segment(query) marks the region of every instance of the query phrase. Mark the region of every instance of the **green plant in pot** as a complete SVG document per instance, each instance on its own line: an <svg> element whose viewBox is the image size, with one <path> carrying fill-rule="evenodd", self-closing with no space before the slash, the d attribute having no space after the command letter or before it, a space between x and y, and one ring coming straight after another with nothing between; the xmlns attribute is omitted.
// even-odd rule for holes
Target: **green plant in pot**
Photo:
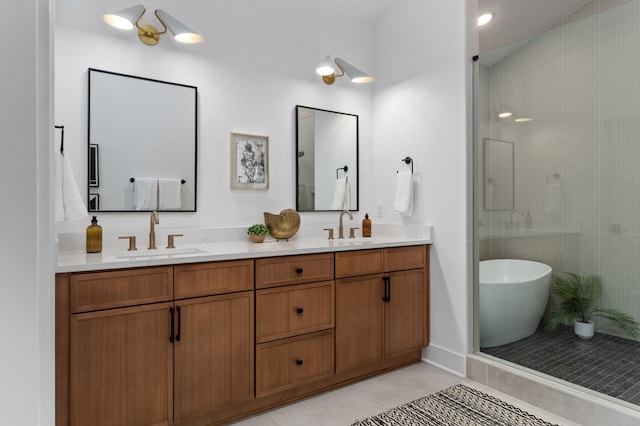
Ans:
<svg viewBox="0 0 640 426"><path fill-rule="evenodd" d="M553 310L545 325L548 330L553 330L560 324L574 323L574 332L579 338L588 339L594 336L593 322L593 318L599 317L609 320L627 335L631 337L640 337L638 322L629 315L612 308L604 308L599 304L602 293L602 282L600 277L596 275L581 276L574 273L566 273L566 277L554 276L554 281L553 293L561 300L557 309Z"/></svg>
<svg viewBox="0 0 640 426"><path fill-rule="evenodd" d="M253 242L261 243L269 233L269 229L263 224L254 224L247 229L247 234L249 235Z"/></svg>

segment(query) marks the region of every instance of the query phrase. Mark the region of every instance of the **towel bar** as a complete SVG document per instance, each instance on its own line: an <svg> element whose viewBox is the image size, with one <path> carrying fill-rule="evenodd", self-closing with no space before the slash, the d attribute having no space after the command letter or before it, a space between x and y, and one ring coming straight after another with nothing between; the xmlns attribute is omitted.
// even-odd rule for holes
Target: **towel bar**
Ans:
<svg viewBox="0 0 640 426"><path fill-rule="evenodd" d="M132 177L128 180L133 183L134 181L135 183L135 178ZM186 182L186 180L182 179L181 182L183 184L187 183Z"/></svg>

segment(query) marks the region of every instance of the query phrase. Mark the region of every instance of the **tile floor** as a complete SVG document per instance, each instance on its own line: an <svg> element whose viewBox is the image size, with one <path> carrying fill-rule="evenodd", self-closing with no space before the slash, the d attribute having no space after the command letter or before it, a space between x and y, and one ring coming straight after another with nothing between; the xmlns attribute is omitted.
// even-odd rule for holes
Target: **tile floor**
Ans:
<svg viewBox="0 0 640 426"><path fill-rule="evenodd" d="M475 382L454 375L423 362L419 362L403 368L342 387L233 423L234 426L347 426L359 419L363 419L378 414L394 407L433 393L459 383L463 383L499 398L528 412L552 423L564 426L575 426L576 424L561 418Z"/></svg>
<svg viewBox="0 0 640 426"><path fill-rule="evenodd" d="M597 333L591 340L581 340L574 335L572 327L562 326L552 332L540 330L527 338L508 344L491 348L481 348L482 352L496 357L604 394L635 404L640 405L640 346L640 342L605 334Z"/></svg>

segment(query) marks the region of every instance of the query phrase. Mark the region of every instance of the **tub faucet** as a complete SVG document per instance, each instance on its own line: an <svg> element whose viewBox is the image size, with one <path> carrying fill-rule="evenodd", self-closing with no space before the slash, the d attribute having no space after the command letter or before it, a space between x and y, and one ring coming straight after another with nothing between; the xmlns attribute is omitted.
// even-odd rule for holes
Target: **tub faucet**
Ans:
<svg viewBox="0 0 640 426"><path fill-rule="evenodd" d="M525 216L524 213L516 209L512 209L510 215L509 226L509 230L514 230L518 227L516 227L516 222L514 221L514 217L516 214L520 214L524 220Z"/></svg>
<svg viewBox="0 0 640 426"><path fill-rule="evenodd" d="M344 214L347 214L351 220L353 220L353 216L348 210L344 210L340 213L339 220L339 234L338 238L343 240L344 236L343 219Z"/></svg>
<svg viewBox="0 0 640 426"><path fill-rule="evenodd" d="M155 224L159 224L159 217L158 212L154 211L151 213L150 222L149 243L148 249L157 249L155 241Z"/></svg>

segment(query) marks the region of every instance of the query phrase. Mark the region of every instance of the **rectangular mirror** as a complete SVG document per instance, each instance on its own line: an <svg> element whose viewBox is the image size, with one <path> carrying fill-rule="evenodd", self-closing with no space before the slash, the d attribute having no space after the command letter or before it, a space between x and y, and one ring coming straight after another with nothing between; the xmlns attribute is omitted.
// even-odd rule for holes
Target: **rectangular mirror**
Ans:
<svg viewBox="0 0 640 426"><path fill-rule="evenodd" d="M301 106L297 105L296 110L296 147L297 169L296 177L297 199L296 203L298 211L358 210L359 193L358 146L358 115Z"/></svg>
<svg viewBox="0 0 640 426"><path fill-rule="evenodd" d="M514 210L514 143L495 139L486 138L483 140L484 146L484 210Z"/></svg>
<svg viewBox="0 0 640 426"><path fill-rule="evenodd" d="M88 198L90 211L150 211L154 210L173 211L196 211L197 119L197 87L150 79L89 68L89 103L88 124L89 148L88 171Z"/></svg>

